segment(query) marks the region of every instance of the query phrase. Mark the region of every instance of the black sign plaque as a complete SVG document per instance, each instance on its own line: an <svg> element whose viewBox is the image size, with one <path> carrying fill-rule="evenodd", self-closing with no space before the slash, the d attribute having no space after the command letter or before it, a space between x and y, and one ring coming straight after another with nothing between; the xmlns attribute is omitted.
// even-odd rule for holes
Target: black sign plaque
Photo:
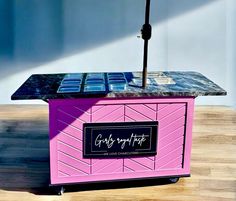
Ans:
<svg viewBox="0 0 236 201"><path fill-rule="evenodd" d="M152 156L157 154L157 139L158 121L153 121L151 122L136 122L102 123L85 123L83 129L83 154L84 158L115 158L119 157L142 156Z"/></svg>

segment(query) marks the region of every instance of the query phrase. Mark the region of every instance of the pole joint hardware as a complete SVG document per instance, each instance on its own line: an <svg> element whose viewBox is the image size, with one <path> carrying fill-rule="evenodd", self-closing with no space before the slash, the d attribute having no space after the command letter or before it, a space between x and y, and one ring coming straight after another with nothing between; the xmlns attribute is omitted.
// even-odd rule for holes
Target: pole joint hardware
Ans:
<svg viewBox="0 0 236 201"><path fill-rule="evenodd" d="M144 24L141 30L141 33L142 39L146 40L150 40L152 35L152 26L149 24Z"/></svg>

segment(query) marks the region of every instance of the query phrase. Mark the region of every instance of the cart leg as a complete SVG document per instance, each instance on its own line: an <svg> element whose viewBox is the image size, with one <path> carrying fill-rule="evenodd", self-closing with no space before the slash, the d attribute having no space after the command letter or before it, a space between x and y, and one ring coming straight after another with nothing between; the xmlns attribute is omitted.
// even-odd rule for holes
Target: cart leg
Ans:
<svg viewBox="0 0 236 201"><path fill-rule="evenodd" d="M177 178L169 178L169 181L172 183L177 183L179 181L179 177L175 177Z"/></svg>

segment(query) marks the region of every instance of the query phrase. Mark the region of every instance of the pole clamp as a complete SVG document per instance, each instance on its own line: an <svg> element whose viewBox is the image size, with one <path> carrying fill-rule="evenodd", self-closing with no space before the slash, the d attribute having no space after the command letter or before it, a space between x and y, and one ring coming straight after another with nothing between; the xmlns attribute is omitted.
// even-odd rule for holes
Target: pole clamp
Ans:
<svg viewBox="0 0 236 201"><path fill-rule="evenodd" d="M142 26L141 33L142 39L146 40L150 40L152 35L152 26L149 24L145 24Z"/></svg>

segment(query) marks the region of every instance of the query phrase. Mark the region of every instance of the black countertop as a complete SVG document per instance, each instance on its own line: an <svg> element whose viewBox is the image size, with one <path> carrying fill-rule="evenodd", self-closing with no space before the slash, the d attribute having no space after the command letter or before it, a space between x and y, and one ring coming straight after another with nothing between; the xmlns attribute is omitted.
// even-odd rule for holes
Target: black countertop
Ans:
<svg viewBox="0 0 236 201"><path fill-rule="evenodd" d="M81 98L82 97L105 97L110 98L121 97L169 97L167 96L175 97L186 97L193 96L191 97L204 96L214 96L227 95L226 91L207 78L201 74L196 72L168 72L152 72L148 73L148 77L150 82L144 90L141 86L141 82L135 82L132 80L141 78L141 72L136 72L132 73L130 72L124 73L128 84L125 90L117 91L111 91L107 86L105 91L91 92L84 92L82 84L81 92L73 93L58 93L58 89L62 81L67 74L35 74L29 77L23 85L12 95L11 99L14 100L43 99L41 100L56 99ZM164 83L168 79L169 84Z"/></svg>

